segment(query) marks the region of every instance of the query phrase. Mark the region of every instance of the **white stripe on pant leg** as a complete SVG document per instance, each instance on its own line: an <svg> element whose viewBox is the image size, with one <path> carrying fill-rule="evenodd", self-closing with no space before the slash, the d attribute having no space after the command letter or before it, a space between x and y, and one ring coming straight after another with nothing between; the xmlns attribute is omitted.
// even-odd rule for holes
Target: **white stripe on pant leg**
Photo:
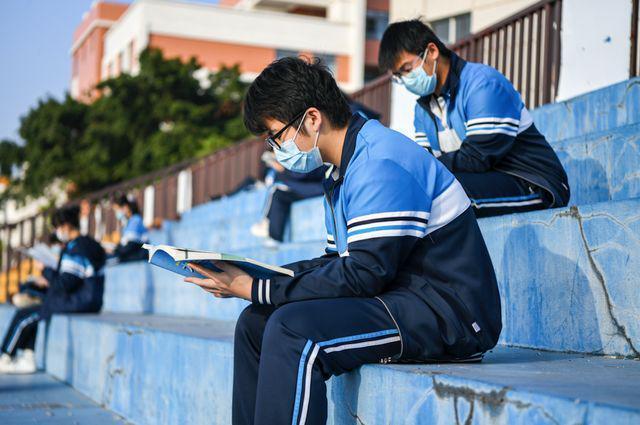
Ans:
<svg viewBox="0 0 640 425"><path fill-rule="evenodd" d="M351 343L333 347L328 348L324 350L327 353L337 352L349 349L353 349L366 347L371 346L381 345L394 342L400 342L400 336L394 336L378 340L361 342L359 343Z"/></svg>
<svg viewBox="0 0 640 425"><path fill-rule="evenodd" d="M271 304L270 297L270 279L266 279L265 282L265 300L266 304Z"/></svg>
<svg viewBox="0 0 640 425"><path fill-rule="evenodd" d="M263 304L262 293L263 280L261 279L259 279L258 284L258 302L259 304Z"/></svg>
<svg viewBox="0 0 640 425"><path fill-rule="evenodd" d="M38 313L33 313L33 314L24 319L20 323L16 329L13 335L7 348L8 352L12 352L24 328L30 324L38 320L39 316Z"/></svg>
<svg viewBox="0 0 640 425"><path fill-rule="evenodd" d="M305 379L304 396L302 409L300 419L300 425L304 425L306 423L306 419L310 394L311 377L314 363L319 350L319 346L314 344L313 350L309 358L306 368Z"/></svg>

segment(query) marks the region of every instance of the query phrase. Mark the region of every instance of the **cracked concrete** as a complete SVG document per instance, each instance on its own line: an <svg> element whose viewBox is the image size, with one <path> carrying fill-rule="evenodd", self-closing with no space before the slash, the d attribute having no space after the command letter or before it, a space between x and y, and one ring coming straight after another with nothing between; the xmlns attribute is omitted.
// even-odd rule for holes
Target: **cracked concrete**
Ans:
<svg viewBox="0 0 640 425"><path fill-rule="evenodd" d="M620 323L613 310L614 308L604 275L593 256L593 252L589 245L583 224L583 218L580 213L578 207L573 206L569 210L571 216L577 220L585 252L592 271L599 284L605 299L606 312L610 320L616 331L617 335L625 340L629 348L634 353L628 357L636 358L640 358L640 354L633 341L626 331L625 326Z"/></svg>

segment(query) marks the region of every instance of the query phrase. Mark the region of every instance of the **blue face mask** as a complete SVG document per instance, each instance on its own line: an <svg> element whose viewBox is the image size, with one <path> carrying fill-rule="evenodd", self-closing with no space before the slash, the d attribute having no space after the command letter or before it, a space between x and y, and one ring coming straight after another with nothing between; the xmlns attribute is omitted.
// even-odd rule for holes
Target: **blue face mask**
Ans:
<svg viewBox="0 0 640 425"><path fill-rule="evenodd" d="M323 162L317 144L319 136L319 131L315 139L314 146L309 152L301 152L295 142L295 141L306 116L306 112L293 137L284 141L281 145L280 149L275 149L274 151L277 161L285 168L291 171L302 173L308 173L322 166Z"/></svg>
<svg viewBox="0 0 640 425"><path fill-rule="evenodd" d="M426 58L426 51L425 54L420 65L407 74L401 77L403 83L407 89L412 93L419 96L426 96L432 94L435 90L437 83L436 71L437 65L437 61L434 61L434 67L432 75L427 75L427 74L423 67L424 62Z"/></svg>
<svg viewBox="0 0 640 425"><path fill-rule="evenodd" d="M125 213L121 210L116 210L115 213L116 219L121 222L123 222L127 220Z"/></svg>

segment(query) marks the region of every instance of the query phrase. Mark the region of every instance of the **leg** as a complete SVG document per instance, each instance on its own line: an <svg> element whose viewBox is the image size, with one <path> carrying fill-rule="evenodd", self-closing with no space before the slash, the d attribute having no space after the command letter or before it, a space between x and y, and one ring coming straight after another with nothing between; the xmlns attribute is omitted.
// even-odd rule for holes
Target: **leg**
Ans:
<svg viewBox="0 0 640 425"><path fill-rule="evenodd" d="M296 193L289 190L285 191L284 190L276 189L273 194L268 210L267 217L269 220L269 236L274 239L281 242L283 240L285 227L288 219L291 206L292 203L299 199L299 197Z"/></svg>
<svg viewBox="0 0 640 425"><path fill-rule="evenodd" d="M234 361L232 419L233 425L248 425L253 424L254 420L255 403L258 378L258 372L263 334L268 318L274 310L273 306L251 305L241 313L236 325L234 344Z"/></svg>
<svg viewBox="0 0 640 425"><path fill-rule="evenodd" d="M263 337L258 379L255 415L255 424L325 424L327 417L326 380L333 376L352 370L366 363L375 363L400 353L401 345L398 330L381 302L373 298L340 298L295 302L278 308L268 320Z"/></svg>
<svg viewBox="0 0 640 425"><path fill-rule="evenodd" d="M33 349L33 345L35 341L35 334L37 330L37 325L40 318L40 306L35 306L17 310L11 322L2 344L2 352L14 356L17 350L26 348Z"/></svg>
<svg viewBox="0 0 640 425"><path fill-rule="evenodd" d="M550 203L544 190L516 177L497 171L490 171L483 173L455 172L454 174L465 190L470 199L477 217L485 217L544 209L549 207Z"/></svg>

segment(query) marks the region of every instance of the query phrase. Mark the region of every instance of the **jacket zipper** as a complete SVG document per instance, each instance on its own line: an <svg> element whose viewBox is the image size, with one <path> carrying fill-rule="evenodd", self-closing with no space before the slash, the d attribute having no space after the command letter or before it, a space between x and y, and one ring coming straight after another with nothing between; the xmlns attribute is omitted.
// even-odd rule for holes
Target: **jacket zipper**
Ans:
<svg viewBox="0 0 640 425"><path fill-rule="evenodd" d="M342 181L342 177L334 182L330 189L329 193L325 193L325 197L330 208L334 233L334 240L336 244L336 248L338 248L338 242L337 227L336 223L334 207L332 202L333 198L333 194L336 186ZM338 251L339 255L341 253Z"/></svg>

